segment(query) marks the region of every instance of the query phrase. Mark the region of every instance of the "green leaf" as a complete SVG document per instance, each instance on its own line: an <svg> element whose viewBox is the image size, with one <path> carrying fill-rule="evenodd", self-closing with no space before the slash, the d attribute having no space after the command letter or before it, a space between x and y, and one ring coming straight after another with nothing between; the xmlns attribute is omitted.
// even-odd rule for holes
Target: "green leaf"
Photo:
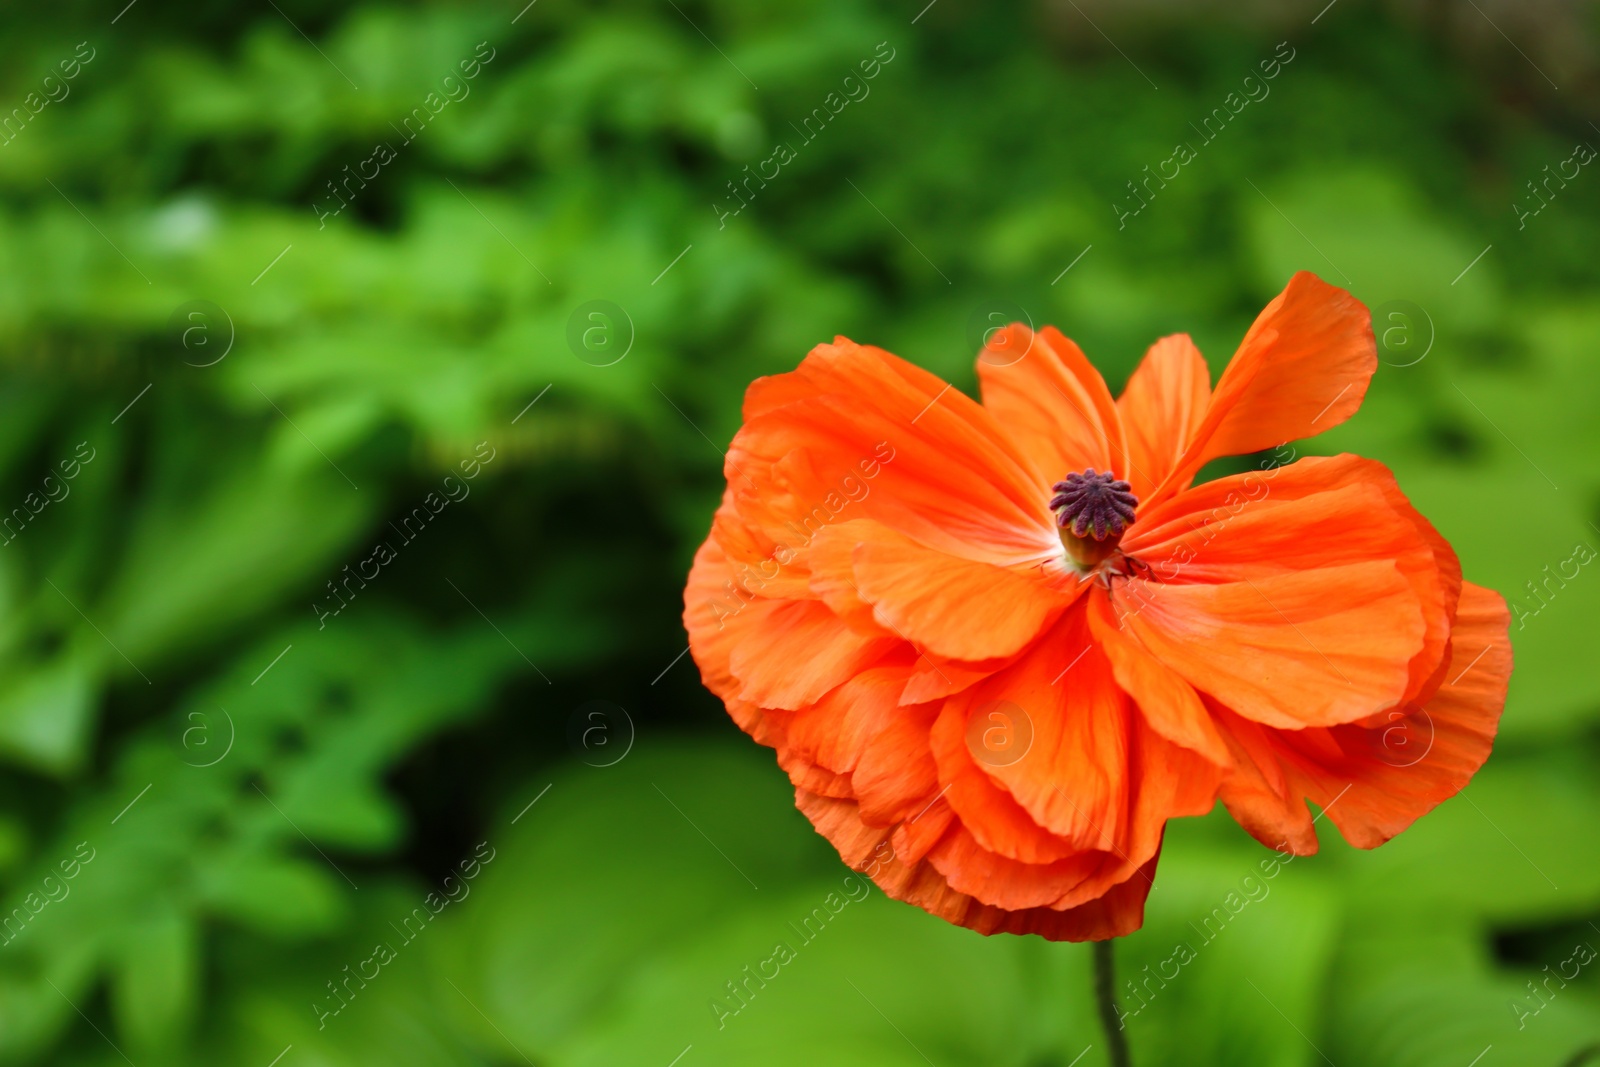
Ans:
<svg viewBox="0 0 1600 1067"><path fill-rule="evenodd" d="M1145 927L1119 945L1119 996L1136 1061L1297 1066L1319 1061L1315 1046L1325 1043L1324 991L1342 917L1337 897L1326 884L1326 865L1305 857L1284 865L1282 856L1257 847L1221 849L1190 836L1188 825L1169 837L1148 903Z"/></svg>
<svg viewBox="0 0 1600 1067"><path fill-rule="evenodd" d="M239 849L218 857L201 871L196 899L221 917L274 936L297 936L334 931L347 911L337 876L318 861L277 856Z"/></svg>
<svg viewBox="0 0 1600 1067"><path fill-rule="evenodd" d="M132 1045L152 1049L170 1046L189 1023L197 1002L200 961L199 933L189 915L170 905L152 908L138 923L126 926L120 933L120 949L112 965L112 1003L119 1031L128 1037Z"/></svg>
<svg viewBox="0 0 1600 1067"><path fill-rule="evenodd" d="M1572 843L1585 840L1600 813L1600 791L1584 766L1553 759L1522 759L1498 753L1461 794L1440 806L1391 842L1369 853L1337 846L1329 850L1341 870L1342 887L1355 917L1386 911L1395 892L1403 891L1410 904L1427 903L1429 916L1463 915L1486 921L1527 925L1559 920L1600 903L1600 866Z"/></svg>
<svg viewBox="0 0 1600 1067"><path fill-rule="evenodd" d="M1558 974L1535 994L1526 983L1540 984L1551 973L1535 967L1520 970L1496 966L1488 959L1477 927L1406 903L1386 915L1362 921L1341 944L1336 982L1331 983L1329 1041L1325 1051L1333 1061L1370 1063L1390 1067L1460 1067L1473 1061L1514 1063L1531 1067L1562 1067L1600 1034L1600 1004L1592 983L1566 982ZM1569 975L1583 972L1568 948L1548 962Z"/></svg>
<svg viewBox="0 0 1600 1067"><path fill-rule="evenodd" d="M65 775L78 767L85 753L96 708L98 687L87 656L67 654L29 669L18 665L11 685L0 694L0 750L19 762L50 774Z"/></svg>
<svg viewBox="0 0 1600 1067"><path fill-rule="evenodd" d="M469 991L492 1017L510 1017L508 1033L531 1050L544 1050L568 1039L622 997L621 981L641 962L701 936L706 925L782 892L798 879L813 879L829 868L829 850L793 807L792 788L765 752L754 747L697 746L657 742L647 749L642 745L611 767L575 764L525 789L530 798L549 786L535 805L489 840L498 859L482 874L466 924L453 944Z"/></svg>

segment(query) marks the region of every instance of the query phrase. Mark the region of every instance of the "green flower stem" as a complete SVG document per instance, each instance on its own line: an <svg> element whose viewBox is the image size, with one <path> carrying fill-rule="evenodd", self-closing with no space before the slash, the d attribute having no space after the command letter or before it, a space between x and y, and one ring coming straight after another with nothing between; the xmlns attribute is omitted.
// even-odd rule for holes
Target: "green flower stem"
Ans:
<svg viewBox="0 0 1600 1067"><path fill-rule="evenodd" d="M1125 1033L1122 1026L1116 1000L1113 948L1113 940L1093 941L1093 952L1096 999L1101 1021L1107 1040L1111 1067L1132 1067Z"/></svg>

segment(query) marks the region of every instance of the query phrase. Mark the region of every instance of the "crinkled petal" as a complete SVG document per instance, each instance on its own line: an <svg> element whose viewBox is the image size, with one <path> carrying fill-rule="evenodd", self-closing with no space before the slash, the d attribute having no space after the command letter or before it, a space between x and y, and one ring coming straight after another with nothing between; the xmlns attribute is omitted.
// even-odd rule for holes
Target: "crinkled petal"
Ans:
<svg viewBox="0 0 1600 1067"><path fill-rule="evenodd" d="M1164 337L1151 347L1130 378L1117 404L1128 445L1128 469L1123 475L1141 501L1147 500L1179 464L1207 409L1211 393L1209 367L1187 333Z"/></svg>
<svg viewBox="0 0 1600 1067"><path fill-rule="evenodd" d="M901 707L896 703L907 673L904 665L869 669L834 690L816 704L795 712L768 711L766 715L783 726L781 753L845 777L852 798L860 802L862 818L879 826L909 818L925 805L927 796L937 790L937 773L929 745L929 733L939 709L935 706Z"/></svg>
<svg viewBox="0 0 1600 1067"><path fill-rule="evenodd" d="M1353 846L1376 848L1464 787L1490 755L1512 668L1508 613L1503 599L1492 591L1466 584L1451 636L1451 656L1445 680L1426 702L1392 712L1388 721L1375 727L1356 724L1288 732L1257 727L1249 743L1249 765L1222 787L1222 799L1242 825L1265 843L1294 842L1300 852L1314 850L1305 800L1317 803Z"/></svg>
<svg viewBox="0 0 1600 1067"><path fill-rule="evenodd" d="M746 421L728 448L726 470L735 511L757 530L756 559L794 554L795 573L808 573L805 549L822 529L842 521L867 518L952 554L1004 565L1035 561L1054 554L1047 500L1040 495L1026 463L989 411L938 378L880 350L841 339L817 347L794 373L756 381L746 398Z"/></svg>
<svg viewBox="0 0 1600 1067"><path fill-rule="evenodd" d="M1406 503L1381 465L1350 457L1305 460L1265 475L1234 476L1196 487L1152 510L1123 543L1140 564L1128 580L1115 583L1116 622L1167 667L1241 716L1279 729L1332 725L1372 716L1400 706L1436 675L1460 579L1453 555L1441 562L1441 542Z"/></svg>
<svg viewBox="0 0 1600 1067"><path fill-rule="evenodd" d="M1156 496L1163 498L1184 487L1205 463L1218 457L1251 453L1321 433L1346 420L1359 408L1378 361L1368 308L1348 293L1305 271L1296 273L1287 286L1258 316L1212 393L1207 410L1191 437L1183 457Z"/></svg>
<svg viewBox="0 0 1600 1067"><path fill-rule="evenodd" d="M871 520L856 520L825 529L817 536L812 553L812 584L829 602L854 611L845 599L850 596L869 606L876 624L924 650L949 659L980 661L1012 656L1029 644L1077 595L1078 583L1060 573L1048 578L1040 567L1012 569L943 552Z"/></svg>
<svg viewBox="0 0 1600 1067"><path fill-rule="evenodd" d="M1227 741L1195 689L1179 674L1166 666L1140 643L1118 627L1109 600L1098 597L1089 617L1092 633L1109 660L1116 683L1131 699L1152 729L1167 740L1199 754L1215 765L1226 768L1232 761Z"/></svg>
<svg viewBox="0 0 1600 1067"><path fill-rule="evenodd" d="M1103 379L1076 344L1051 326L1035 332L1018 323L997 332L977 362L983 404L1034 465L1036 491L1049 495L1048 487L1068 474L1091 468L1125 474L1127 450L1118 409Z"/></svg>
<svg viewBox="0 0 1600 1067"><path fill-rule="evenodd" d="M1383 559L1392 560L1410 585L1424 623L1424 641L1410 661L1404 701L1422 699L1438 684L1446 658L1446 641L1461 589L1461 566L1451 547L1408 501L1389 470L1378 462L1346 454L1333 457L1310 457L1283 467L1222 478L1191 489L1149 511L1124 543L1125 550L1146 563L1154 583L1133 586L1123 609L1136 608L1141 597L1159 598L1162 583L1223 583ZM1381 717L1389 708L1373 709Z"/></svg>
<svg viewBox="0 0 1600 1067"><path fill-rule="evenodd" d="M1154 854L1166 819L1210 811L1221 770L1197 754L1171 742L1149 727L1116 683L1104 651L1094 642L1086 619L1091 599L1105 595L1098 589L1076 605L1017 662L948 701L936 733L952 715L986 776L1010 796L1035 825L1074 848L1105 853L1121 862L1120 878ZM998 712L1031 737L1019 758L1009 745L993 749L981 742L988 717ZM942 782L951 782L960 765L948 745L934 744ZM1021 837L1009 847L990 839L991 847L1021 857ZM984 825L985 834L1003 833L1003 826ZM968 794L951 799L959 813Z"/></svg>
<svg viewBox="0 0 1600 1067"><path fill-rule="evenodd" d="M729 659L729 672L741 683L740 698L764 707L793 710L813 703L879 660L899 643L896 638L867 636L847 625L818 601L783 601L762 599L752 602L743 614L729 621L741 633Z"/></svg>
<svg viewBox="0 0 1600 1067"><path fill-rule="evenodd" d="M797 788L796 804L820 833L834 844L848 865L869 875L891 898L910 903L952 923L987 935L999 933L1035 934L1052 941L1103 940L1132 933L1140 927L1156 863L1155 859L1096 899L1078 906L1060 910L1044 907L1010 910L988 905L955 889L928 859L907 860L890 843L894 836L862 822L853 802L822 796Z"/></svg>

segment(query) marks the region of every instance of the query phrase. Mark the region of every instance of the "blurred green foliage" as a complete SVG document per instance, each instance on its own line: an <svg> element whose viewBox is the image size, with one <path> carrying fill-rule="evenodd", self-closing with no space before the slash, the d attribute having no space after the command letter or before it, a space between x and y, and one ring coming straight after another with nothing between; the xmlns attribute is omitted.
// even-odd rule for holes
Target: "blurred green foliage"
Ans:
<svg viewBox="0 0 1600 1067"><path fill-rule="evenodd" d="M0 949L0 1062L70 1064L789 1064L1102 1064L1083 948L969 934L880 897L850 904L720 1028L712 1002L842 884L845 869L792 809L786 782L699 688L676 621L682 577L713 509L743 387L838 332L886 346L970 388L974 322L1003 307L1065 328L1119 385L1149 341L1189 330L1219 371L1251 317L1295 269L1312 269L1375 306L1386 357L1362 414L1312 447L1381 458L1460 552L1468 575L1515 601L1517 671L1496 757L1466 794L1375 854L1328 845L1284 870L1211 940L1195 927L1270 856L1219 815L1172 827L1145 929L1119 947L1125 975L1140 980L1186 942L1196 956L1129 1021L1137 1063L1429 1066L1562 1063L1600 1034L1596 971L1530 992L1582 942L1599 945L1600 677L1592 661L1600 577L1542 583L1579 543L1597 547L1600 179L1585 172L1521 229L1508 204L1592 131L1575 116L1484 78L1422 29L1354 3L1271 30L1214 19L1114 24L1120 55L1071 6L871 3L329 4L93 6L75 1L7 15L0 116L22 114L0 137L0 503L14 519L0 542L0 899L14 920ZM1296 59L1138 214L1118 226L1115 204L1287 36ZM486 840L496 857L412 944L397 929ZM894 56L812 141L790 131L882 46ZM574 712L597 698L629 708L603 766L574 734ZM568 345L575 308L611 302L618 363ZM796 156L732 218L729 190L780 141ZM378 941L400 946L371 985L345 979ZM382 143L395 155L373 177L335 191ZM410 143L400 125L421 106L435 113ZM351 581L383 541L396 558ZM496 458L466 479L480 441Z"/></svg>

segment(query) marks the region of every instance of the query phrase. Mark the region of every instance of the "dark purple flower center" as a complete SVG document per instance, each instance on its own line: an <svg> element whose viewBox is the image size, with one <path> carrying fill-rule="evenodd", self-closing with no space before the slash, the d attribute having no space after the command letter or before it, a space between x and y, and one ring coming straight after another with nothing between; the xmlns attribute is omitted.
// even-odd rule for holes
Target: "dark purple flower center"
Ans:
<svg viewBox="0 0 1600 1067"><path fill-rule="evenodd" d="M1057 511L1057 524L1078 538L1091 537L1099 543L1111 538L1114 544L1134 518L1138 501L1128 482L1116 478L1111 472L1097 473L1093 467L1084 472L1070 474L1052 487L1057 494L1050 501L1050 508Z"/></svg>

